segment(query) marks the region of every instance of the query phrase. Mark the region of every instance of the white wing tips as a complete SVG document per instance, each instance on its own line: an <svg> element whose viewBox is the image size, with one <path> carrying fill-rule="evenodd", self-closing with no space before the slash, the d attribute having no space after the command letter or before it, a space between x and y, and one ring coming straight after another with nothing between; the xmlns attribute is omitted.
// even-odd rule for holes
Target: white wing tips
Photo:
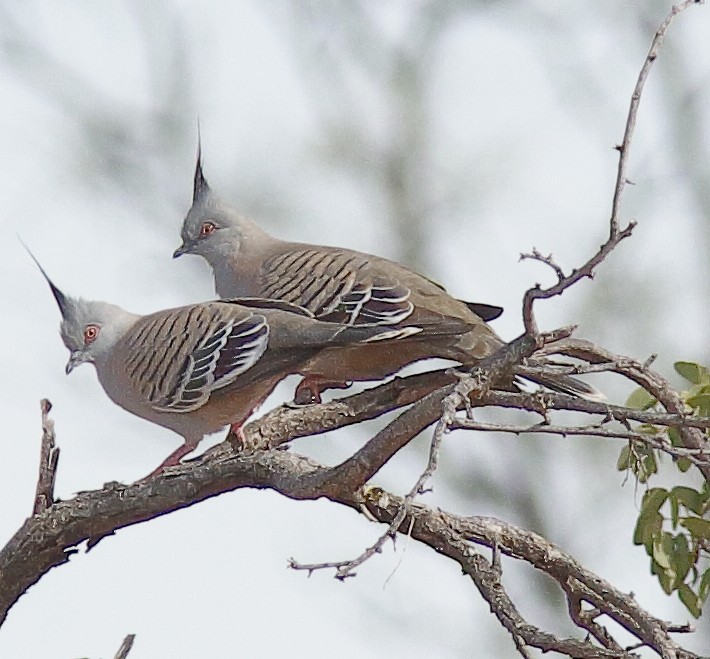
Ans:
<svg viewBox="0 0 710 659"><path fill-rule="evenodd" d="M265 317L260 314L251 313L244 318L230 318L212 317L203 335L184 358L184 364L174 386L158 400L151 400L153 408L159 411L181 413L191 412L203 406L213 392L232 384L242 374L251 368L260 360L268 345L269 329Z"/></svg>

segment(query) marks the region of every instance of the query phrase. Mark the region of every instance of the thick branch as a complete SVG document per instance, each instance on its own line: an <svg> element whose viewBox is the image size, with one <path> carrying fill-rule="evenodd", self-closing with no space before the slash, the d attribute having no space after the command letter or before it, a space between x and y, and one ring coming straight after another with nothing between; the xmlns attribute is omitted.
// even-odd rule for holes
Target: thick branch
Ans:
<svg viewBox="0 0 710 659"><path fill-rule="evenodd" d="M33 509L33 514L38 514L54 503L54 488L56 476L56 472L60 451L55 445L54 423L48 416L52 404L45 398L40 402L42 415L42 437L39 468L39 473Z"/></svg>
<svg viewBox="0 0 710 659"><path fill-rule="evenodd" d="M394 538L404 518L408 515L410 506L416 497L424 492L425 484L432 476L438 464L440 450L444 435L455 421L457 409L474 390L482 394L485 390L483 386L478 386L473 377L462 378L454 388L441 402L442 412L433 434L427 465L409 492L405 497L399 511L390 523L387 530L371 545L353 559L317 563L303 564L293 559L289 560L290 568L297 570L306 570L310 574L316 570L329 569L336 569L336 578L342 580L356 575L354 570L376 554L381 552L384 545L389 538Z"/></svg>
<svg viewBox="0 0 710 659"><path fill-rule="evenodd" d="M90 546L121 528L180 509L221 493L244 487L271 488L293 499L316 499L327 493L313 487L314 475L331 470L302 456L278 449L237 455L213 455L175 468L153 479L126 486L115 483L108 484L101 490L78 494L73 500L57 502L40 514L29 519L0 553L0 622L4 620L10 607L32 584L53 567L63 564L82 542L89 541ZM665 623L650 616L633 600L578 564L558 548L536 535L491 518L463 518L413 504L400 530L457 561L494 603L500 602L498 586L485 584L485 570L470 542L499 547L503 553L526 561L560 581L574 579L583 595L602 611L630 629L644 643L656 649L663 643L675 645L668 637ZM544 649L555 649L581 657L618 657L581 640L559 639L523 622L509 608L495 614L508 616L517 633L530 645ZM326 494L333 501L362 512L366 506L368 516L389 524L399 510L404 500L372 487L366 495L345 489L337 491ZM689 653L677 656L693 657Z"/></svg>
<svg viewBox="0 0 710 659"><path fill-rule="evenodd" d="M330 488L336 490L346 488L353 491L365 484L404 446L421 431L441 418L443 401L454 391L455 385L449 385L426 396L403 413L366 443L363 447L352 456L325 474L315 476L314 487L328 492ZM525 335L504 346L493 355L482 360L475 369L479 376L490 381L500 381L511 380L513 368L527 357L551 335L543 335L534 338Z"/></svg>
<svg viewBox="0 0 710 659"><path fill-rule="evenodd" d="M322 404L296 408L286 406L278 408L245 427L245 436L259 448L275 447L299 438L333 430L380 416L402 406L408 405L443 387L452 386L458 381L457 375L448 369L400 378L353 396ZM561 410L600 415L627 425L629 421L678 428L710 429L710 417L691 416L686 412L662 413L652 410L637 410L550 392L543 394L490 390L476 392L476 399L469 402L472 407L494 406L521 409L545 415L548 411ZM585 352L577 350L576 355L590 354L591 350L606 356L612 355L584 341L565 342L550 348L556 352L572 352L571 345L584 346ZM686 448L682 455L703 460L710 452L702 447ZM654 442L655 447L674 455L673 447L643 436L646 442ZM610 430L609 438L629 439L627 432ZM581 434L573 429L560 427L559 434ZM607 363L604 356L605 370L615 370L614 361ZM211 451L218 453L226 450L226 446L219 445ZM318 423L322 414L324 423ZM538 432L556 432L542 429Z"/></svg>
<svg viewBox="0 0 710 659"><path fill-rule="evenodd" d="M511 557L523 560L552 577L567 592L574 592L579 598L587 601L637 636L643 636L644 642L664 657L691 657L695 655L683 651L668 635L669 625L645 612L632 597L617 590L613 586L582 566L558 547L534 533L490 517L461 517L415 504L410 511L415 523L406 518L400 528L401 533L411 530L411 536L461 563L466 573L482 570L486 580L490 580L491 600L498 594L498 576L490 573L490 566L483 565L480 556L473 551L470 542L484 545ZM544 650L554 650L577 657L601 657L632 656L626 653L609 652L596 648L590 653L589 646L577 648L575 639L554 639L518 619L517 613L505 608L501 614L494 611L498 617L507 616L506 628L525 635L534 642L527 643ZM385 522L392 519L399 508L401 500L373 487L367 498L367 510L377 519Z"/></svg>
<svg viewBox="0 0 710 659"><path fill-rule="evenodd" d="M297 438L325 433L336 429L379 417L396 409L417 402L433 391L457 383L457 378L450 368L403 377L396 377L389 382L348 397L320 404L301 407L283 406L278 408L246 426L244 430L250 444L260 449L274 447Z"/></svg>

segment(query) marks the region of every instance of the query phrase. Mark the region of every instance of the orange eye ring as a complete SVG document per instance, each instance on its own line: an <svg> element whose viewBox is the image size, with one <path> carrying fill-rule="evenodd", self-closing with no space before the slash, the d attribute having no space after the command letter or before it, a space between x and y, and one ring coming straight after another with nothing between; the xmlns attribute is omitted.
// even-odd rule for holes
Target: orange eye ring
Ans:
<svg viewBox="0 0 710 659"><path fill-rule="evenodd" d="M217 227L213 222L208 221L203 223L200 229L200 236L204 238L209 236L213 234Z"/></svg>
<svg viewBox="0 0 710 659"><path fill-rule="evenodd" d="M84 340L85 344L89 344L93 342L97 338L99 331L99 327L95 325L88 325L84 330L83 337L84 335Z"/></svg>

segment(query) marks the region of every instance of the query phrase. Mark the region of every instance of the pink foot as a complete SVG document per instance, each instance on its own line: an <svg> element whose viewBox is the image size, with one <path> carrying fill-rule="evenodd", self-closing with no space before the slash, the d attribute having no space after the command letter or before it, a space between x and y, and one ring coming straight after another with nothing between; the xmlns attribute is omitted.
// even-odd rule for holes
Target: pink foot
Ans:
<svg viewBox="0 0 710 659"><path fill-rule="evenodd" d="M322 399L320 394L327 389L346 389L353 383L334 380L330 380L320 375L308 375L303 378L296 388L294 395L294 403L297 405L303 405L320 403Z"/></svg>
<svg viewBox="0 0 710 659"><path fill-rule="evenodd" d="M231 424L228 433L227 437L233 436L237 440L230 440L237 451L244 450L247 444L247 440L243 430L244 419L242 421Z"/></svg>

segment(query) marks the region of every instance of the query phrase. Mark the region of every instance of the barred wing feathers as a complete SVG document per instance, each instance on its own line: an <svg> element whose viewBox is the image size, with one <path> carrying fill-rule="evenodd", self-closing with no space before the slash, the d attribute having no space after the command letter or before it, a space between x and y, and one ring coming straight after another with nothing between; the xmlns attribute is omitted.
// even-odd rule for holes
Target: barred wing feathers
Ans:
<svg viewBox="0 0 710 659"><path fill-rule="evenodd" d="M126 373L136 387L155 410L169 412L191 412L205 404L213 392L229 385L258 362L268 345L269 328L264 316L257 313L246 313L218 304L206 304L153 315L147 317L125 337L129 357L125 361Z"/></svg>
<svg viewBox="0 0 710 659"><path fill-rule="evenodd" d="M263 297L285 300L306 308L321 320L349 325L373 324L390 325L401 323L413 313L414 306L410 300L410 292L407 287L379 275L368 272L368 261L359 254L335 249L323 250L305 248L281 253L264 262L260 279Z"/></svg>

